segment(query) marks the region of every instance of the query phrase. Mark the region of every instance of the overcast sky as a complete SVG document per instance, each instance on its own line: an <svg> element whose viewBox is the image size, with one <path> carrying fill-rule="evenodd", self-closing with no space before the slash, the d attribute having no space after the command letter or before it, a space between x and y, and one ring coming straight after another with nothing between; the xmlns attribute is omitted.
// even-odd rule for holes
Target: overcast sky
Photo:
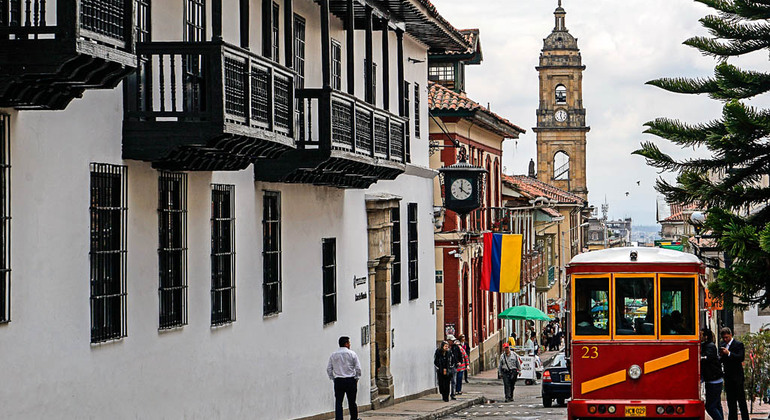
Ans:
<svg viewBox="0 0 770 420"><path fill-rule="evenodd" d="M568 31L577 38L584 65L583 100L591 130L588 134L587 169L589 200L598 210L606 198L610 206L609 218L632 217L635 225L655 225L656 170L647 166L643 158L630 154L642 141L653 140L665 151L680 156L702 152L691 150L680 151L664 140L642 133L644 123L660 116L677 118L687 122L699 122L719 118L722 104L703 96L672 94L644 83L655 78L686 76L712 76L715 60L681 43L691 36L707 34L697 21L712 10L691 0L563 0ZM532 129L536 123L535 111L538 105L538 75L536 69L544 39L553 29L556 0L433 0L440 13L458 28L479 28L484 60L480 66L467 66L467 93L470 98L485 105L490 102L492 110L528 130L518 140L506 140L503 160L506 174L525 174L529 160L535 157L536 136ZM747 68L766 70L768 55L764 53L735 62Z"/></svg>

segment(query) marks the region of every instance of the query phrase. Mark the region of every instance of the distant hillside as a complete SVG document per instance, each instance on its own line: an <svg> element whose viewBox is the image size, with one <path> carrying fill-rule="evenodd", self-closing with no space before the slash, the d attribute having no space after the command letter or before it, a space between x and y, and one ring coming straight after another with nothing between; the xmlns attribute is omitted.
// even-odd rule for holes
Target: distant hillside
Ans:
<svg viewBox="0 0 770 420"><path fill-rule="evenodd" d="M632 225L632 231L635 232L647 232L651 233L660 232L661 227L658 225Z"/></svg>

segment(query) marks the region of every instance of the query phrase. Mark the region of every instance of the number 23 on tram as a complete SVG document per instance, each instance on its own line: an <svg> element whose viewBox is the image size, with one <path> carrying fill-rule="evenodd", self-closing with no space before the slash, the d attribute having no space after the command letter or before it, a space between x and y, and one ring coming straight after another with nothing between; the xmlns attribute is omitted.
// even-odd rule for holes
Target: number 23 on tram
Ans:
<svg viewBox="0 0 770 420"><path fill-rule="evenodd" d="M568 405L568 419L573 420L639 417L661 419L705 419L704 403L700 400L699 363L700 359L699 330L700 299L702 295L699 279L704 266L694 255L660 248L614 248L577 255L567 266L568 282L568 350L571 364L572 398Z"/></svg>

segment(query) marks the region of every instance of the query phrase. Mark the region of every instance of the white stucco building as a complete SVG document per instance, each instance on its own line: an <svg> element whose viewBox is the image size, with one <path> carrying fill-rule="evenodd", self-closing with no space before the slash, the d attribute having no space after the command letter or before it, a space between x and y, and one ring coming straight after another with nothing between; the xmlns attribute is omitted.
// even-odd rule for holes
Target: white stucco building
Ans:
<svg viewBox="0 0 770 420"><path fill-rule="evenodd" d="M0 388L3 418L295 418L328 416L334 409L332 384L324 370L339 336L348 335L364 369L357 396L360 407L376 406L434 391L432 357L435 346L433 219L433 171L428 168L427 50L466 50L465 39L425 0L208 0L51 0L31 3L11 0L12 8L0 17L0 28L11 35L0 38L0 158L3 257L0 284L0 350L5 387Z"/></svg>

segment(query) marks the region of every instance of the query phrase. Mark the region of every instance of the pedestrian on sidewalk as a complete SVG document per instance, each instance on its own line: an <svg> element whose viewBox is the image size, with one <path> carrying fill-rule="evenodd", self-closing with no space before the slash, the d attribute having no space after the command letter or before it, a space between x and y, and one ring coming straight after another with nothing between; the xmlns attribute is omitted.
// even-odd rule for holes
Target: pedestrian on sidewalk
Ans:
<svg viewBox="0 0 770 420"><path fill-rule="evenodd" d="M503 345L504 352L501 356L499 366L499 372L504 384L505 402L513 401L514 390L516 381L521 367L518 356L513 351L512 353L511 348L507 343Z"/></svg>
<svg viewBox="0 0 770 420"><path fill-rule="evenodd" d="M449 402L450 385L452 373L450 370L453 367L452 354L449 347L449 343L444 340L434 354L434 365L436 369L439 387L442 398L445 402Z"/></svg>
<svg viewBox="0 0 770 420"><path fill-rule="evenodd" d="M467 372L467 368L469 363L469 359L465 350L462 345L462 342L459 340L455 340L455 348L459 349L460 358L458 359L456 381L455 395L462 395L462 390L463 378Z"/></svg>
<svg viewBox="0 0 770 420"><path fill-rule="evenodd" d="M460 361L462 356L460 352L459 347L456 343L456 338L451 334L447 336L447 341L450 347L450 351L452 354L452 360L453 364L450 369L450 396L452 400L456 400L455 394L456 390L457 370Z"/></svg>
<svg viewBox="0 0 770 420"><path fill-rule="evenodd" d="M464 377L465 383L469 383L468 379L470 366L469 363L469 359L470 349L468 344L466 341L466 337L462 334L460 334L457 338L460 340L461 344L460 344L463 349L464 349L467 360L468 360Z"/></svg>
<svg viewBox="0 0 770 420"><path fill-rule="evenodd" d="M357 384L361 374L361 367L357 354L350 349L350 340L348 336L343 336L338 339L339 349L331 354L327 367L327 373L330 379L334 381L335 405L335 420L343 420L343 400L347 395L350 420L358 420L358 410L356 402L357 388Z"/></svg>
<svg viewBox="0 0 770 420"><path fill-rule="evenodd" d="M725 327L720 330L720 335L723 342L720 346L720 360L723 365L724 371L724 376L725 390L728 407L728 420L737 420L738 416L738 411L740 408L741 420L749 420L748 409L745 395L743 363L745 355L745 349L744 344L733 337L732 332L729 327Z"/></svg>
<svg viewBox="0 0 770 420"><path fill-rule="evenodd" d="M705 383L706 398L705 403L705 409L713 420L723 420L724 416L721 403L721 398L723 379L723 374L716 346L714 342L714 334L709 328L702 328L700 336L701 342L701 381Z"/></svg>

